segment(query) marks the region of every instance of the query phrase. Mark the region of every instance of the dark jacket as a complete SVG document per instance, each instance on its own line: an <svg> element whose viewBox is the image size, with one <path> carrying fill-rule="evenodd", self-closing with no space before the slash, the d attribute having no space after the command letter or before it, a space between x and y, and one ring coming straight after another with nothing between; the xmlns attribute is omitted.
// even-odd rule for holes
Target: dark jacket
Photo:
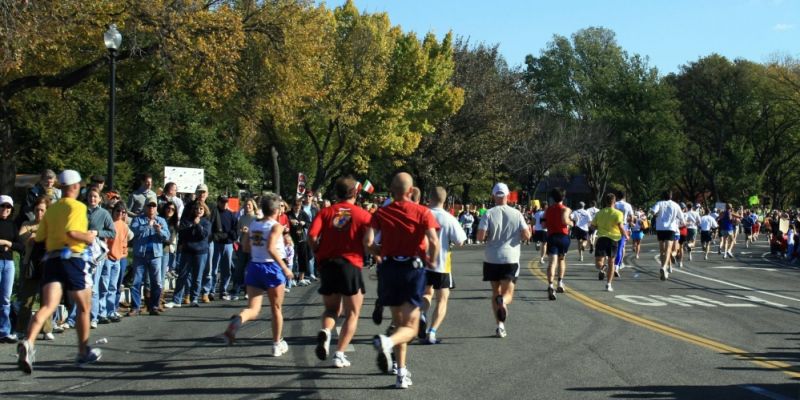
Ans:
<svg viewBox="0 0 800 400"><path fill-rule="evenodd" d="M179 226L179 247L183 252L195 254L204 254L209 252L209 238L211 234L211 225L208 219L202 217L199 224L195 224L193 220L183 220Z"/></svg>
<svg viewBox="0 0 800 400"><path fill-rule="evenodd" d="M11 248L5 249L0 249L0 259L5 260L13 260L13 252L21 253L24 252L24 245L20 242L18 229L10 217L8 219L0 220L0 239L9 240L12 244Z"/></svg>

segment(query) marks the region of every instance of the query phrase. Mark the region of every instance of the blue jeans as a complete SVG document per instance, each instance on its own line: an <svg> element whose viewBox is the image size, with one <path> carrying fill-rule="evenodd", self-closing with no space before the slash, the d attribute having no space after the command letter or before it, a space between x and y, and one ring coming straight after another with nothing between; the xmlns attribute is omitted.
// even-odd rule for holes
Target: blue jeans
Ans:
<svg viewBox="0 0 800 400"><path fill-rule="evenodd" d="M180 257L180 263L178 269L178 277L173 296L173 303L180 304L185 292L188 292L192 302L197 302L202 287L202 283L209 257L207 253L199 254L183 252Z"/></svg>
<svg viewBox="0 0 800 400"><path fill-rule="evenodd" d="M98 318L108 318L116 313L116 300L118 297L118 283L120 271L120 261L114 261L107 259L103 267L101 275L99 291L98 314Z"/></svg>
<svg viewBox="0 0 800 400"><path fill-rule="evenodd" d="M15 273L15 265L13 260L0 260L0 337L9 336L12 332L10 317L11 305L10 300L13 288Z"/></svg>
<svg viewBox="0 0 800 400"><path fill-rule="evenodd" d="M247 264L250 259L250 254L243 251L241 246L236 253L235 262L235 269L233 275L233 288L232 292L237 295L245 290L244 281L244 277Z"/></svg>
<svg viewBox="0 0 800 400"><path fill-rule="evenodd" d="M228 293L227 289L230 283L233 263L233 244L215 243L214 247L211 274L210 280L205 283L204 290L205 293L214 293L217 281L217 273L220 273L220 286L219 291L221 295L227 295Z"/></svg>
<svg viewBox="0 0 800 400"><path fill-rule="evenodd" d="M166 275L169 270L174 270L176 266L175 261L176 263L176 253L163 253L161 258L162 262L161 267L161 278L162 290L165 286L165 281Z"/></svg>
<svg viewBox="0 0 800 400"><path fill-rule="evenodd" d="M141 293L143 277L146 272L150 280L150 297L147 306L148 310L152 311L158 308L162 288L159 279L161 275L160 271L161 267L161 257L135 257L133 262L134 274L134 280L131 293L132 299L132 311L139 311L141 303Z"/></svg>
<svg viewBox="0 0 800 400"><path fill-rule="evenodd" d="M105 261L94 267L93 277L92 296L92 301L90 307L90 321L97 321L99 313L100 307L101 285L101 275L105 266Z"/></svg>
<svg viewBox="0 0 800 400"><path fill-rule="evenodd" d="M125 276L127 271L128 259L123 257L119 260L119 275L117 281L117 292L113 312L115 312L119 307L122 291L119 289L122 287Z"/></svg>

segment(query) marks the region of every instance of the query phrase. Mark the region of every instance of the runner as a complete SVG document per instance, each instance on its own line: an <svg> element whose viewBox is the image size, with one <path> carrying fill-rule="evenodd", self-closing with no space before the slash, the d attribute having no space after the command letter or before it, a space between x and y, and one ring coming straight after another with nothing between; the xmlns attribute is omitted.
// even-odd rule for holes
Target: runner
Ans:
<svg viewBox="0 0 800 400"><path fill-rule="evenodd" d="M694 207L689 210L685 216L686 218L687 235L686 242L686 252L688 253L688 257L689 261L693 260L692 252L695 245L698 227L700 223L700 216L699 212L700 208L700 204L695 204Z"/></svg>
<svg viewBox="0 0 800 400"><path fill-rule="evenodd" d="M754 213L749 210L745 210L741 223L742 228L745 235L745 247L749 249L750 244L754 242L753 233L754 235L754 226L757 221Z"/></svg>
<svg viewBox="0 0 800 400"><path fill-rule="evenodd" d="M615 205L616 198L613 193L607 193L604 198L604 204L606 207L598 212L592 222L592 225L596 227L598 237L595 252L595 259L596 267L599 271L598 276L599 281L607 277L606 291L613 292L612 283L615 274L611 273L608 267L611 263L612 259L617 253L617 247L620 239L629 235L625 228L624 215Z"/></svg>
<svg viewBox="0 0 800 400"><path fill-rule="evenodd" d="M92 245L98 233L88 230L87 206L76 200L79 194L81 178L78 172L71 170L64 170L58 177L63 196L58 202L48 208L37 231L36 242L45 242L46 252L41 289L42 301L39 311L33 316L25 340L18 344L17 352L19 368L26 373L32 373L35 356L35 341L46 320L51 318L61 300L62 295L65 289L69 297L78 306L77 323L78 354L76 360L77 366L83 366L100 360L102 353L99 349L93 349L88 345L90 326L91 279L88 261L91 255L87 253L87 245Z"/></svg>
<svg viewBox="0 0 800 400"><path fill-rule="evenodd" d="M735 239L734 232L735 228L734 219L742 217L740 215L734 212L731 204L726 202L726 209L720 216L718 220L719 226L719 230L721 238L720 249L723 253L723 258L733 258L732 250L735 243Z"/></svg>
<svg viewBox="0 0 800 400"><path fill-rule="evenodd" d="M545 222L545 210L547 207L547 202L543 202L542 208L536 210L534 214L534 233L533 240L538 251L540 248L540 264L544 264L547 251L547 228Z"/></svg>
<svg viewBox="0 0 800 400"><path fill-rule="evenodd" d="M614 276L619 277L619 272L625 267L623 262L625 254L625 247L627 239L629 236L629 224L631 223L633 216L633 209L630 203L625 200L626 193L624 191L620 191L619 198L614 207L623 213L623 221L627 234L620 237L614 262L615 266L614 271Z"/></svg>
<svg viewBox="0 0 800 400"><path fill-rule="evenodd" d="M647 218L641 210L634 215L632 222L631 227L630 239L631 238L633 250L635 255L635 259L639 259L641 247L641 240L643 239L644 235L645 226Z"/></svg>
<svg viewBox="0 0 800 400"><path fill-rule="evenodd" d="M676 234L677 245L673 245L673 259L668 271L669 273L673 273L672 266L676 261L679 268L683 268L684 247L687 242L688 230L686 218L686 213L689 212L685 203L680 203L679 206L682 213L679 223L679 228L677 236Z"/></svg>
<svg viewBox="0 0 800 400"><path fill-rule="evenodd" d="M440 227L438 233L441 248L436 268L426 271L426 284L418 336L421 338L425 337L428 344L438 344L437 334L446 314L450 290L455 287L453 278L450 245L462 246L466 241L468 237L456 219L449 213L442 208L447 197L446 189L437 186L429 195L429 206ZM432 303L434 292L436 296L436 305L430 327L426 332L427 319L426 314ZM489 210L487 215L493 211Z"/></svg>
<svg viewBox="0 0 800 400"><path fill-rule="evenodd" d="M515 283L519 274L520 241L529 239L531 235L527 224L519 211L509 206L507 197L510 189L503 183L497 183L494 187L492 192L496 206L488 210L482 219L477 233L480 240L486 241L486 245L483 268L483 281L491 281L492 293L491 302L497 325L496 332L497 337L503 338L507 335L504 324L508 313L508 305L512 304Z"/></svg>
<svg viewBox="0 0 800 400"><path fill-rule="evenodd" d="M590 253L594 253L595 244L597 236L596 233L596 228L590 224L589 233L589 242L590 246L589 251ZM596 206L596 201L592 200L589 204L589 208L587 209L592 221L599 210Z"/></svg>
<svg viewBox="0 0 800 400"><path fill-rule="evenodd" d="M565 197L565 191L561 188L554 188L550 194L554 204L548 207L545 213L545 221L548 235L547 240L547 252L550 257L548 269L548 298L551 300L556 300L556 293L564 293L565 289L563 282L566 269L565 257L570 245L569 230L572 225L570 218L571 210L562 204ZM558 284L557 288L553 288L553 281L555 277L558 269Z"/></svg>
<svg viewBox="0 0 800 400"><path fill-rule="evenodd" d="M271 307L272 317L271 322L273 338L273 356L278 357L288 352L288 344L282 337L283 320L282 307L285 292L284 287L288 279L292 279L293 275L291 271L283 261L283 252L279 249L285 245L283 236L285 227L278 223L277 218L280 211L281 201L277 196L262 197L261 204L264 218L251 223L242 244L245 252L249 252L251 256L245 275L245 282L248 299L248 305L238 315L234 316L223 335L228 345L234 344L238 330L245 322L256 319L261 311L264 294L267 294Z"/></svg>
<svg viewBox="0 0 800 400"><path fill-rule="evenodd" d="M437 233L438 223L428 208L410 202L413 184L413 178L408 173L398 173L393 179L390 189L394 199L392 203L378 210L373 216L370 229L373 235L382 234L381 244L374 243L370 248L371 253L382 258L383 262L379 276L381 288L380 298L382 304L390 307L396 329L391 336L377 335L372 341L378 352L377 365L384 373L388 373L392 366L391 354L393 349L398 364L396 388L407 388L412 384L407 367L407 345L418 333L420 311L425 283L425 262L432 268L436 268L439 250L439 242Z"/></svg>
<svg viewBox="0 0 800 400"><path fill-rule="evenodd" d="M708 260L708 255L710 251L713 240L713 230L717 228L718 226L716 219L711 215L709 209L705 207L704 211L704 215L700 219L699 226L701 234L701 242L702 250L704 254L704 260Z"/></svg>
<svg viewBox="0 0 800 400"><path fill-rule="evenodd" d="M358 194L356 181L350 177L337 178L334 189L339 202L331 206L322 209L312 223L308 234L310 246L315 253L320 266L318 270L321 280L319 291L323 298L324 310L322 317L322 327L317 336L316 356L321 360L327 360L330 351L331 333L341 310L345 315L345 320L341 330L333 360L334 366L338 368L349 367L351 364L344 353L355 334L365 291L362 270L364 263L364 251L373 241L369 227L371 216L367 211L355 205L356 198Z"/></svg>
<svg viewBox="0 0 800 400"><path fill-rule="evenodd" d="M682 213L679 205L672 200L672 194L669 190L662 193L662 200L658 202L653 206L652 211L656 218L656 229L660 252L661 261L660 278L663 281L667 279L672 262L671 257L673 250L676 235L679 235L680 222L682 218Z"/></svg>
<svg viewBox="0 0 800 400"><path fill-rule="evenodd" d="M579 241L578 250L581 263L584 260L583 253L589 241L589 235L590 225L593 218L589 212L585 208L585 203L581 201L577 210L573 211L570 217L575 224L572 230L573 236Z"/></svg>

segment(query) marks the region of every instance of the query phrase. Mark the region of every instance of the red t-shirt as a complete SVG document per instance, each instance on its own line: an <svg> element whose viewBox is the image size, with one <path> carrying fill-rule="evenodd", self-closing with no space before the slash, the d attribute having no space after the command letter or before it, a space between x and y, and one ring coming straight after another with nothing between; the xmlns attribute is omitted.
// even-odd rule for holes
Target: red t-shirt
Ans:
<svg viewBox="0 0 800 400"><path fill-rule="evenodd" d="M379 209L373 216L371 224L373 228L381 232L381 257L397 256L406 257L418 256L426 260L427 247L426 232L429 228L439 229L439 225L429 208L407 201L395 201L390 204Z"/></svg>
<svg viewBox="0 0 800 400"><path fill-rule="evenodd" d="M563 221L563 214L566 207L560 203L551 205L547 208L544 215L548 236L561 233L567 235L570 233L568 227Z"/></svg>
<svg viewBox="0 0 800 400"><path fill-rule="evenodd" d="M342 257L356 267L363 267L364 248L362 242L363 234L369 226L372 215L356 205L345 202L341 202L322 209L312 223L309 232L309 237L320 237L320 245L316 253L317 260L325 260L337 257Z"/></svg>
<svg viewBox="0 0 800 400"><path fill-rule="evenodd" d="M282 225L288 229L290 225L290 222L287 214L285 213L281 213L278 217L277 222Z"/></svg>

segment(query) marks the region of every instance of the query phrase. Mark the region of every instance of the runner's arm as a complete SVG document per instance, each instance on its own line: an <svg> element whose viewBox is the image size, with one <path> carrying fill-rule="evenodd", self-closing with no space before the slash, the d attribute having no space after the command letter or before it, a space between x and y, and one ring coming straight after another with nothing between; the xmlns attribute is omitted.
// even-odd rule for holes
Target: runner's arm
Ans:
<svg viewBox="0 0 800 400"><path fill-rule="evenodd" d="M282 269L287 279L292 279L293 276L292 272L286 265L277 249L278 247L283 245L283 237L284 227L279 224L275 224L271 229L267 247L268 252L272 258Z"/></svg>
<svg viewBox="0 0 800 400"><path fill-rule="evenodd" d="M425 233L429 243L428 248L428 264L432 269L436 267L438 262L438 257L441 245L438 236L436 228L428 228Z"/></svg>

